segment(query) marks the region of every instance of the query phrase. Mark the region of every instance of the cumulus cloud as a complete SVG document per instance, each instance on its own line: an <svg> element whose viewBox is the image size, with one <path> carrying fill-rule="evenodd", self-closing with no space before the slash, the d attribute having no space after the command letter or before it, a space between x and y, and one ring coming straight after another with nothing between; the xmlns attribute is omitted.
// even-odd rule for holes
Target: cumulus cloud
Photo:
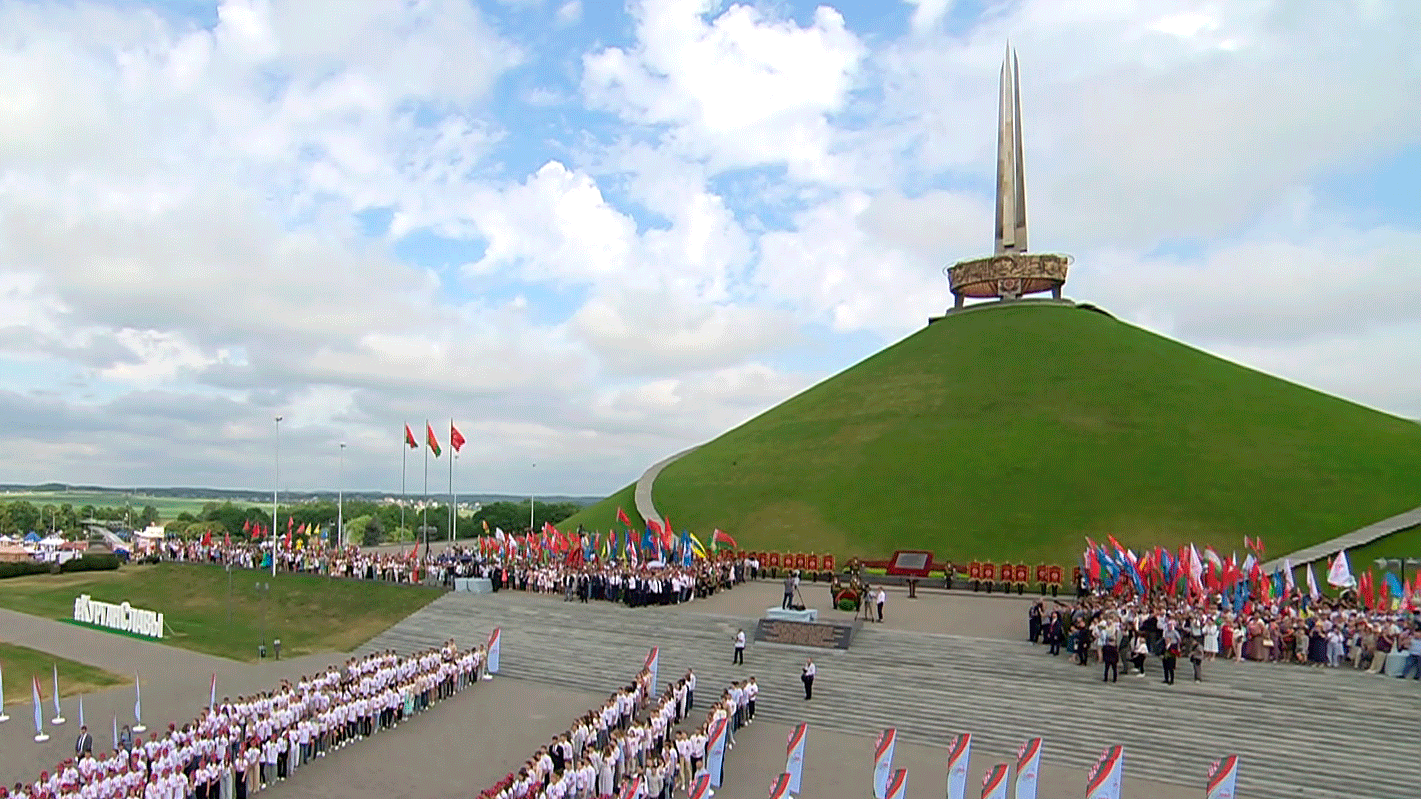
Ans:
<svg viewBox="0 0 1421 799"><path fill-rule="evenodd" d="M341 440L352 486L397 487L400 425L455 417L471 443L460 466L477 489L596 493L619 487L663 455L718 434L847 364L804 355L899 339L950 303L942 267L990 252L997 69L1008 37L1021 53L1032 243L1077 256L1067 293L1239 361L1397 413L1421 417L1414 257L1421 236L1413 215L1384 225L1337 186L1383 162L1415 179L1421 120L1407 101L1421 77L1409 34L1421 27L1421 12L1407 4L1015 2L972 19L946 0L909 0L899 22L872 29L824 4L636 0L622 9L552 1L222 0L211 15L188 17L166 5L1 3L0 79L9 89L0 110L0 365L9 381L0 401L12 480L266 486L274 414L282 414L285 488L329 487Z"/></svg>

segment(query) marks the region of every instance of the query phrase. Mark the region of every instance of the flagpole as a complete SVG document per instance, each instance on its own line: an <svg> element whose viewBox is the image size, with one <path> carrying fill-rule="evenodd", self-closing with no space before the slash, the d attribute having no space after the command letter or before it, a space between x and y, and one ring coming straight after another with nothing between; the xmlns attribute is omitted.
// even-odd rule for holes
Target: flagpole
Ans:
<svg viewBox="0 0 1421 799"><path fill-rule="evenodd" d="M529 533L532 534L534 527L535 492L530 491L530 514ZM537 464L533 462L532 466L535 470Z"/></svg>
<svg viewBox="0 0 1421 799"><path fill-rule="evenodd" d="M272 518L272 532L268 539L271 546L272 576L276 576L277 547L276 543L277 509L279 486L280 451L279 444L279 437L280 423L284 418L279 415L275 417L273 493Z"/></svg>
<svg viewBox="0 0 1421 799"><path fill-rule="evenodd" d="M407 454L409 446L407 440L402 440L400 446L402 454L402 495L400 505L400 532L399 530L401 556L403 556L403 533L406 524L405 513L405 508L407 501ZM405 431L410 430L407 421L405 424Z"/></svg>
<svg viewBox="0 0 1421 799"><path fill-rule="evenodd" d="M428 484L428 459L430 442L426 440L424 451L424 500L422 506L422 516L421 535L424 540L426 551L428 555L427 522L427 515L429 495ZM431 428L428 419L426 419L426 435L427 439Z"/></svg>
<svg viewBox="0 0 1421 799"><path fill-rule="evenodd" d="M449 461L449 484L450 506L450 542L451 544L455 541L454 529L456 510L454 502L453 477L453 471L454 461L458 451L453 447L452 432L454 428L452 417L450 426L451 434L450 445L451 453L451 457Z"/></svg>

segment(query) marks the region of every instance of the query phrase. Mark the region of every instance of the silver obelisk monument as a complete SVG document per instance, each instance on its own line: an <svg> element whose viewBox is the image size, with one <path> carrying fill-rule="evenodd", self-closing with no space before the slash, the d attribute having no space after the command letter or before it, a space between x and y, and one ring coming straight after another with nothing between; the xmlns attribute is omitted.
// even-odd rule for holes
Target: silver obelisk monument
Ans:
<svg viewBox="0 0 1421 799"><path fill-rule="evenodd" d="M997 152L996 225L995 254L1000 255L1010 253L1024 253L1028 250L1025 188L1018 65L1016 54L1009 46L1001 69Z"/></svg>
<svg viewBox="0 0 1421 799"><path fill-rule="evenodd" d="M954 298L954 309L963 307L967 298L1015 301L1026 295L1049 292L1059 302L1071 259L1065 255L1028 252L1026 200L1019 70L1016 52L1008 45L1000 73L996 184L995 246L993 256L959 262L945 269Z"/></svg>

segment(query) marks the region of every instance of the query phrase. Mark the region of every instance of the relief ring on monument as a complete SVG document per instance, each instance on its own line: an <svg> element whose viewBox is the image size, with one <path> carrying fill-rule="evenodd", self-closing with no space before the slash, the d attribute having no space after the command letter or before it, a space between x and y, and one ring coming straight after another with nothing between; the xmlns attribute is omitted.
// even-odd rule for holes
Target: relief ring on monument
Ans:
<svg viewBox="0 0 1421 799"><path fill-rule="evenodd" d="M1005 290L1018 294L1028 294L1047 291L1064 283L1072 259L1067 255L1043 253L1024 253L999 255L959 262L947 270L950 286L954 293L976 298L990 298L999 296ZM1019 286L1007 282L1019 280Z"/></svg>

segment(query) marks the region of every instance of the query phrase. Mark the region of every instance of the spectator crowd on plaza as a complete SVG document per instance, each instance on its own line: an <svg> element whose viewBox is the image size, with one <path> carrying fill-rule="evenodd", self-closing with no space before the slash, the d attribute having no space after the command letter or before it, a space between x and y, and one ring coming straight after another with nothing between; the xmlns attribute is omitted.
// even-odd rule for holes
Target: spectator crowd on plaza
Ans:
<svg viewBox="0 0 1421 799"><path fill-rule="evenodd" d="M568 601L609 601L638 606L679 604L727 590L758 576L758 562L741 557L717 560L697 559L682 563L549 559L533 554L489 553L477 547L458 544L442 546L437 552L426 546L399 552L368 550L353 545L342 549L277 550L278 570L395 583L422 583L451 586L457 578L489 578L493 591L512 590L563 596ZM157 550L158 559L174 562L205 562L247 569L270 568L270 550L251 543L176 540L164 542Z"/></svg>
<svg viewBox="0 0 1421 799"><path fill-rule="evenodd" d="M301 767L405 722L434 705L477 683L487 655L482 646L460 651L452 641L442 647L401 657L391 652L371 654L279 686L262 694L223 699L180 728L171 723L165 731L134 738L126 727L110 752L82 752L41 774L35 781L0 789L0 797L16 799L244 799L285 780Z"/></svg>
<svg viewBox="0 0 1421 799"><path fill-rule="evenodd" d="M1158 658L1161 679L1170 684L1179 661L1188 659L1193 680L1203 679L1203 665L1216 659L1306 665L1318 668L1345 666L1383 674L1389 654L1405 653L1402 675L1421 679L1421 613L1405 610L1369 610L1359 605L1354 594L1311 601L1305 595L1251 602L1236 611L1218 594L1203 601L1169 596L1160 591L1150 593L1090 591L1072 603L1054 601L1050 610L1043 599L1029 609L1028 634L1032 643L1043 642L1054 656L1064 650L1081 665L1094 661L1103 665L1103 679L1117 680L1119 668L1138 677L1144 675L1147 661Z"/></svg>

